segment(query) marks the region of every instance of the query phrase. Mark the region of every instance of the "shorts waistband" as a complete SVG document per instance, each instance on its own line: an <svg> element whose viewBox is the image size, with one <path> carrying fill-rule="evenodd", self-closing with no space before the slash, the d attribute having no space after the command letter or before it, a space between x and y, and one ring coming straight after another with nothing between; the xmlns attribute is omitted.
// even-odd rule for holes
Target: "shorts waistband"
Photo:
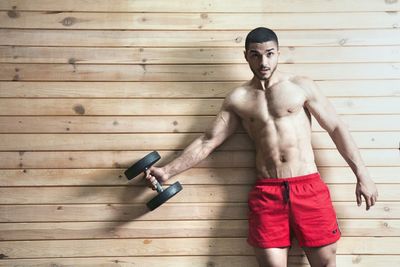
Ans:
<svg viewBox="0 0 400 267"><path fill-rule="evenodd" d="M312 173L310 174L292 177L284 178L268 178L258 179L256 180L255 185L269 185L287 183L292 184L305 182L306 181L317 179L320 179L320 175L317 171L316 173Z"/></svg>

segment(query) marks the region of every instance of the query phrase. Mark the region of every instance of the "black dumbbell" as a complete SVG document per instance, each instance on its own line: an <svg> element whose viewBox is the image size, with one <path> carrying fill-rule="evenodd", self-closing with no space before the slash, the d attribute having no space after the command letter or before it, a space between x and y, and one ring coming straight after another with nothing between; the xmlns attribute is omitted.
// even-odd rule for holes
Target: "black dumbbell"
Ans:
<svg viewBox="0 0 400 267"><path fill-rule="evenodd" d="M178 182L176 182L164 190L158 181L156 179L156 188L158 195L152 199L147 203L147 207L151 210L155 209L164 203L175 195L182 190L182 185ZM161 158L157 151L153 151L143 158L134 164L124 172L128 180L130 180L135 177L149 169L149 168Z"/></svg>

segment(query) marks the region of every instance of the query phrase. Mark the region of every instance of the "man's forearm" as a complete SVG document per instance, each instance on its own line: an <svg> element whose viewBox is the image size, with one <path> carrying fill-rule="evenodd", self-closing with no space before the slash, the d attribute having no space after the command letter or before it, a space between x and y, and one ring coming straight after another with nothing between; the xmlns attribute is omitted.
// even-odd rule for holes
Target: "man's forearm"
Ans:
<svg viewBox="0 0 400 267"><path fill-rule="evenodd" d="M337 127L333 131L329 133L336 146L338 150L342 156L346 161L353 171L357 178L359 180L369 176L368 172L362 159L359 150L356 145L346 126L342 123Z"/></svg>
<svg viewBox="0 0 400 267"><path fill-rule="evenodd" d="M187 148L185 148L181 155L163 167L166 173L168 174L169 178L178 174L196 165L206 158L210 154L214 148L210 141L206 139L205 135L202 135L191 143Z"/></svg>

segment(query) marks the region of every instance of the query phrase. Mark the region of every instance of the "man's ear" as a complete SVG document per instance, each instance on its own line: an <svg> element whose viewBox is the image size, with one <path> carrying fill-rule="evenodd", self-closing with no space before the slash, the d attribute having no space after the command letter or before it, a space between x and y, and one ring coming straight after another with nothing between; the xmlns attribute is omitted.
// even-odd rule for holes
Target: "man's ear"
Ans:
<svg viewBox="0 0 400 267"><path fill-rule="evenodd" d="M247 51L245 49L243 52L244 54L244 58L245 56L246 61L248 61L247 58Z"/></svg>

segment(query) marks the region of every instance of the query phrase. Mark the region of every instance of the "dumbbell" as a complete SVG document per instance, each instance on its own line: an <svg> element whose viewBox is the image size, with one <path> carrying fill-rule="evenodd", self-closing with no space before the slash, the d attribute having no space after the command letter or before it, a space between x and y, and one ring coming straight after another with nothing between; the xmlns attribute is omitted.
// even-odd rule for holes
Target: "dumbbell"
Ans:
<svg viewBox="0 0 400 267"><path fill-rule="evenodd" d="M179 182L176 182L164 190L160 184L156 179L156 190L159 194L156 196L148 202L147 201L147 206L151 211L155 209L167 201L183 189ZM158 161L161 157L157 151L153 151L135 163L124 172L124 173L128 180L130 180L142 173L145 173L152 165Z"/></svg>

